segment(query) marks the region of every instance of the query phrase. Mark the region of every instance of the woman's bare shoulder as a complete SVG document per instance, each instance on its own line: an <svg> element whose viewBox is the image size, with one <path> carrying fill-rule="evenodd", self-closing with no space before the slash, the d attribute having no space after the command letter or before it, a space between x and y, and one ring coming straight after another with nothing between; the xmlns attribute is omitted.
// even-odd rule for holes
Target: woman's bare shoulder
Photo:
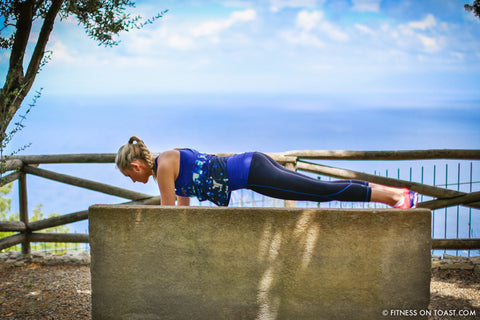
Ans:
<svg viewBox="0 0 480 320"><path fill-rule="evenodd" d="M162 163L168 163L173 161L174 162L178 161L180 156L180 152L176 149L171 149L173 150L169 150L165 151L159 155L159 164Z"/></svg>

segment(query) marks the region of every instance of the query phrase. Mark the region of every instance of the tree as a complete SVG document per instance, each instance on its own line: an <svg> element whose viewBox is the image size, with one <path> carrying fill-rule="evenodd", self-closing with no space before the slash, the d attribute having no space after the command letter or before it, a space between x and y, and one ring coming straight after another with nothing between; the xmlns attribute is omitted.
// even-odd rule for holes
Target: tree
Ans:
<svg viewBox="0 0 480 320"><path fill-rule="evenodd" d="M11 198L6 197L6 194L7 195L11 192L13 183L11 183L0 187L0 221L6 221L7 215L7 213L9 213L11 209ZM15 217L11 216L9 220L12 221ZM1 234L0 232L0 236L1 238Z"/></svg>
<svg viewBox="0 0 480 320"><path fill-rule="evenodd" d="M473 4L472 5L466 4L464 6L465 10L473 12L473 14L479 18L480 18L480 0L474 0Z"/></svg>
<svg viewBox="0 0 480 320"><path fill-rule="evenodd" d="M139 29L146 25L163 16L166 11L160 13L145 22L141 22L141 17L137 16L132 17L126 10L135 7L135 2L128 0L2 0L0 4L1 19L0 40L0 48L10 50L10 60L5 82L0 92L0 141L3 145L7 128L32 86L38 72L50 57L46 52L46 47L57 16L62 20L70 16L76 16L80 25L84 27L89 37L97 41L99 45L112 46L119 44L113 38L123 31L128 31L135 28ZM34 22L41 22L41 29L30 60L26 65L25 56L27 46L31 40L31 30Z"/></svg>

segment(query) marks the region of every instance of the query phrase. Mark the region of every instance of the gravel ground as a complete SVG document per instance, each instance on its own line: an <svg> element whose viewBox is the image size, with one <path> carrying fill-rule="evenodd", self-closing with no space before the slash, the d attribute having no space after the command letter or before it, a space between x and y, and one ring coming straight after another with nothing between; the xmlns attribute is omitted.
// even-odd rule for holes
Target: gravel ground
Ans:
<svg viewBox="0 0 480 320"><path fill-rule="evenodd" d="M90 267L86 266L45 266L32 263L19 267L12 266L4 268L0 267L0 319L49 319L91 319Z"/></svg>
<svg viewBox="0 0 480 320"><path fill-rule="evenodd" d="M34 263L27 263L21 266L17 266L0 264L0 319L30 319L34 320L49 319L91 319L91 305L90 270L88 266L46 266ZM471 271L459 270L442 270L434 269L432 272L430 309L432 314L429 318L435 320L466 319L480 319L480 274L476 274ZM404 317L410 319L415 317Z"/></svg>
<svg viewBox="0 0 480 320"><path fill-rule="evenodd" d="M480 274L477 274L470 270L447 270L433 269L430 288L430 308L433 312L429 319L439 320L454 319L480 319ZM453 313L455 315L448 315Z"/></svg>

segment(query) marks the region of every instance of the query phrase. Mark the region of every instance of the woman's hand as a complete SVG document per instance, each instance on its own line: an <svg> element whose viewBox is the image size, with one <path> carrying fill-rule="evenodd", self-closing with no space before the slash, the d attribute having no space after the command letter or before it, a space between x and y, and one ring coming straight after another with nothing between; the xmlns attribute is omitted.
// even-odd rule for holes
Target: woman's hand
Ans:
<svg viewBox="0 0 480 320"><path fill-rule="evenodd" d="M190 204L190 198L188 197L177 196L177 202L178 206L189 206Z"/></svg>

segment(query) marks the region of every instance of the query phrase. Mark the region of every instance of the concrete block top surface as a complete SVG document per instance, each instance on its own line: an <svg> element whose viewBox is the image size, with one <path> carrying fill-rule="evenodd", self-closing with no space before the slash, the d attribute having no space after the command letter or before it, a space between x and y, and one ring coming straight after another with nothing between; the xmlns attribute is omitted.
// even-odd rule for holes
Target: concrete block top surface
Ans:
<svg viewBox="0 0 480 320"><path fill-rule="evenodd" d="M316 212L319 214L324 213L346 213L371 214L377 214L381 213L385 214L412 215L428 215L431 211L425 208L407 209L378 208L370 209L344 208L309 208L287 207L220 207L214 206L210 207L202 206L170 206L148 205L119 205L97 204L89 207L89 212L110 212L112 215L115 212L126 212L139 211L161 213L181 213L185 212L192 213L196 212L203 213L209 212L216 213L233 214L240 213L242 214L255 212L256 215L258 212L283 214L288 213L297 214L303 212Z"/></svg>

